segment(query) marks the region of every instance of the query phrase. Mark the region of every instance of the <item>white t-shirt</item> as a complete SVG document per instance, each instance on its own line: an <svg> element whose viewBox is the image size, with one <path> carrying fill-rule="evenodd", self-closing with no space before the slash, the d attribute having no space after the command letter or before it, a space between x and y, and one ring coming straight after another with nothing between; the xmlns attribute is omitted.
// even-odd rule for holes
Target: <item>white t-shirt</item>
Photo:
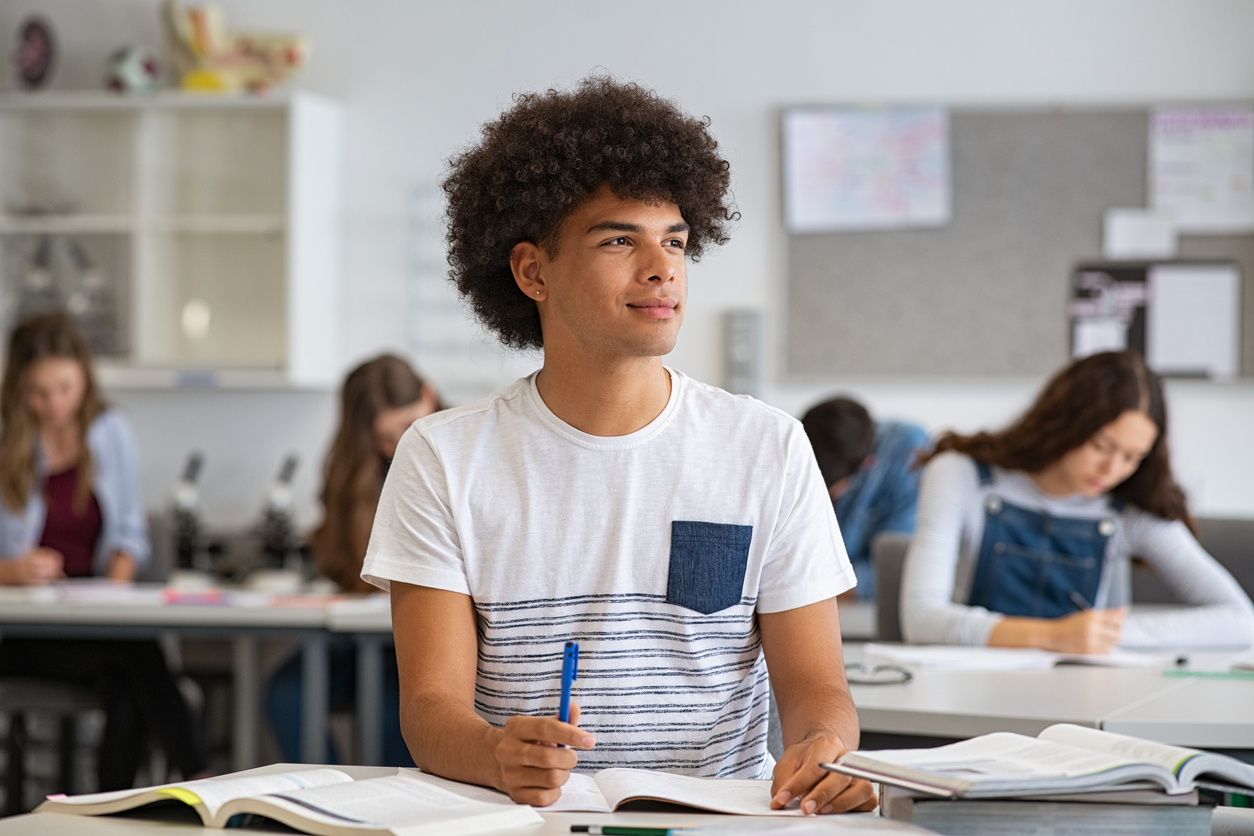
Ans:
<svg viewBox="0 0 1254 836"><path fill-rule="evenodd" d="M564 642L580 641L579 675L573 693L582 710L580 725L597 735L596 749L580 753L580 770L635 765L703 776L766 777L772 765L767 749L768 682L755 613L793 609L833 597L856 583L808 439L796 419L752 399L734 396L671 371L671 396L662 414L629 436L597 437L579 431L554 416L538 394L534 374L475 404L438 413L418 421L401 440L382 493L362 576L385 590L391 580L468 594L478 615L479 653L474 707L483 718L500 727L512 715L555 716L558 702Z"/></svg>

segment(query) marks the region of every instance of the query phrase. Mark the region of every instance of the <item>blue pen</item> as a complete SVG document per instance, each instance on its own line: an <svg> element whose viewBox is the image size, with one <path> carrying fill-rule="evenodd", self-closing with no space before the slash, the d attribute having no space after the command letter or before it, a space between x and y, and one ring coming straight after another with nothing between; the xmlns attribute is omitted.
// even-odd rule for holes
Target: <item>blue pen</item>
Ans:
<svg viewBox="0 0 1254 836"><path fill-rule="evenodd" d="M561 690L558 719L563 722L569 723L571 690L573 682L577 677L579 646L578 642L567 641L564 648L562 669Z"/></svg>

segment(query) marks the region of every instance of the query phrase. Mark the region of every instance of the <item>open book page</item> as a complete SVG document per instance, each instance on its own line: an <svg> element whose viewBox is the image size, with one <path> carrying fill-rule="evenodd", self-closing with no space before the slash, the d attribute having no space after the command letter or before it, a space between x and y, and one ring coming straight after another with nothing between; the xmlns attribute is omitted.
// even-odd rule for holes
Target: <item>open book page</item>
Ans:
<svg viewBox="0 0 1254 836"><path fill-rule="evenodd" d="M603 794L595 778L591 775L580 773L571 773L563 788L559 800L552 804L538 809L550 812L575 811L580 812L611 812L612 808Z"/></svg>
<svg viewBox="0 0 1254 836"><path fill-rule="evenodd" d="M842 764L873 769L877 762L910 768L972 783L960 793L973 797L983 791L1017 790L1022 793L1033 791L1048 792L1112 784L1137 779L1152 779L1173 791L1179 791L1168 770L1142 764L1139 759L1010 733L995 733L931 749L892 750L848 753L839 760Z"/></svg>
<svg viewBox="0 0 1254 836"><path fill-rule="evenodd" d="M222 804L234 799L301 788L352 782L353 778L341 771L332 769L313 769L295 772L243 777L226 777L168 784L145 788L57 797L51 797L40 809L67 812L80 811L87 814L106 814L130 809L167 798L174 798L192 806L203 805L206 817L212 818Z"/></svg>
<svg viewBox="0 0 1254 836"><path fill-rule="evenodd" d="M215 817L222 806L232 800L289 791L354 783L352 778L339 770L329 769L314 769L304 771L218 780L210 779L182 783L166 789L166 794L192 804L197 800L202 803L210 817ZM190 793L195 800L184 797L183 793Z"/></svg>
<svg viewBox="0 0 1254 836"><path fill-rule="evenodd" d="M397 773L413 780L421 782L460 796L468 800L512 806L517 805L508 795L491 788L461 782L426 773L416 768L401 768Z"/></svg>
<svg viewBox="0 0 1254 836"><path fill-rule="evenodd" d="M239 812L260 812L298 828L304 818L347 826L360 831L378 830L391 832L399 836L490 832L495 829L542 822L542 817L524 805L492 803L472 800L407 774L274 794L260 799L239 799L222 808L224 816Z"/></svg>
<svg viewBox="0 0 1254 836"><path fill-rule="evenodd" d="M1240 785L1254 787L1254 767L1230 757L1069 724L1058 724L1047 728L1038 735L1039 739L1058 742L1154 764L1176 776L1184 786L1190 786L1200 774L1216 774Z"/></svg>
<svg viewBox="0 0 1254 836"><path fill-rule="evenodd" d="M798 816L802 813L795 805L783 810L770 809L770 780L702 778L641 769L612 768L598 772L595 777L596 783L609 806L615 809L625 801L637 799L654 799L721 813L760 816Z"/></svg>

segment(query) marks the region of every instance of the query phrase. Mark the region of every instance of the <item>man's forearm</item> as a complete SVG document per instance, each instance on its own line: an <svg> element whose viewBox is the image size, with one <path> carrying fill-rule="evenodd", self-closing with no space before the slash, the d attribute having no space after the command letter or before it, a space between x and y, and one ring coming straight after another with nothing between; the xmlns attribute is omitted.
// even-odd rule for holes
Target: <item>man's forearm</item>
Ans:
<svg viewBox="0 0 1254 836"><path fill-rule="evenodd" d="M859 743L860 733L858 717L852 699L845 693L817 693L804 696L787 712L788 716L781 712L783 742L786 747L818 735L836 735L850 749L856 749Z"/></svg>
<svg viewBox="0 0 1254 836"><path fill-rule="evenodd" d="M462 705L441 695L417 694L404 701L401 710L401 723L405 740L416 765L422 770L454 780L505 790L495 750L504 733Z"/></svg>

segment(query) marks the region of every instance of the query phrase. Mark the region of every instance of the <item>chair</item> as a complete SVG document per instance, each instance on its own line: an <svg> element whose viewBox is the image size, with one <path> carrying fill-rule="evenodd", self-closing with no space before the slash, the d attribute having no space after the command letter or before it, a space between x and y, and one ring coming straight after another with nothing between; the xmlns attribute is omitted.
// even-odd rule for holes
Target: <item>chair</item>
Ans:
<svg viewBox="0 0 1254 836"><path fill-rule="evenodd" d="M1197 522L1199 543L1223 566L1230 572L1249 596L1254 597L1254 520L1243 519L1199 518ZM1134 603L1177 603L1175 597L1148 567L1134 564L1132 574L1132 599Z"/></svg>
<svg viewBox="0 0 1254 836"><path fill-rule="evenodd" d="M58 770L56 792L72 793L76 790L73 784L74 754L76 742L76 717L82 712L99 707L99 702L90 691L57 681L22 677L1 677L0 682L0 712L9 716L9 726L5 743L6 755L3 815L13 815L25 812L26 754L30 740L27 728L27 714L32 711L51 712L59 718L57 749Z"/></svg>
<svg viewBox="0 0 1254 836"><path fill-rule="evenodd" d="M900 604L900 591L903 567L910 540L909 533L885 532L876 536L870 546L875 571L876 587L876 640L882 642L903 642L903 637L899 616Z"/></svg>

